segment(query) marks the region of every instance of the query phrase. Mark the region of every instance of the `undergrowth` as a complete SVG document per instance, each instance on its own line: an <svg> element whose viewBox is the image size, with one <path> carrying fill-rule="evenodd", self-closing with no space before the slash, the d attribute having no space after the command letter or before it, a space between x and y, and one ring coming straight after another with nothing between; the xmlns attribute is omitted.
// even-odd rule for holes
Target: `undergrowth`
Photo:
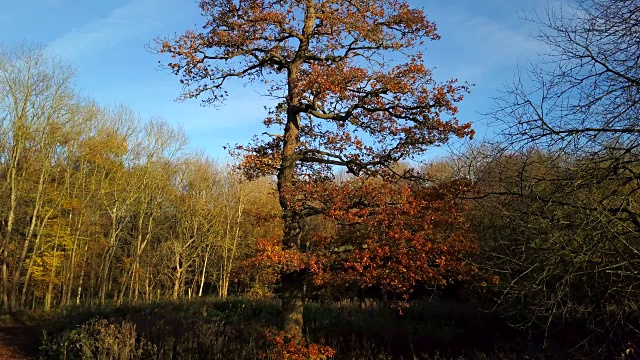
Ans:
<svg viewBox="0 0 640 360"><path fill-rule="evenodd" d="M494 314L479 311L475 305L440 301L419 302L401 310L384 303L372 301L346 301L335 303L307 303L305 310L305 335L307 342L291 342L276 331L280 320L279 304L275 301L236 298L228 300L204 299L181 302L171 302L97 309L69 308L47 316L41 350L41 359L186 359L262 359L266 360L339 359L376 359L381 360L404 359L531 359L556 357L569 359L571 352L548 346L544 349L522 334L507 325L504 319Z"/></svg>

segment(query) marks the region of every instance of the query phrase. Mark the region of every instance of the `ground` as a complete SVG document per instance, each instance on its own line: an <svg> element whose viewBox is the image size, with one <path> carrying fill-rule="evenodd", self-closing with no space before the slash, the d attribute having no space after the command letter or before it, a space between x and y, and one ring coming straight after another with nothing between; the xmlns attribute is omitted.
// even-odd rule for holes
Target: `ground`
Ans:
<svg viewBox="0 0 640 360"><path fill-rule="evenodd" d="M36 359L38 355L39 341L37 330L26 326L0 326L0 360L13 360Z"/></svg>

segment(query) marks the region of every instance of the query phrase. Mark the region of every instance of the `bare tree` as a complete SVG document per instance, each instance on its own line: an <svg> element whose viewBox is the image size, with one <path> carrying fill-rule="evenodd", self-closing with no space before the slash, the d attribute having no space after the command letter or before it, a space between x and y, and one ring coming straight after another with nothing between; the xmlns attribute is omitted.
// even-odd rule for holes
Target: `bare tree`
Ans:
<svg viewBox="0 0 640 360"><path fill-rule="evenodd" d="M591 328L600 330L626 327L637 309L640 241L640 2L636 0L583 0L575 7L548 8L546 16L529 19L541 25L538 39L549 47L544 59L506 88L502 97L498 99L495 117L506 125L499 147L493 148L494 157L473 167L474 179L485 193L504 196L484 201L481 211L492 215L475 218L475 225L487 256L485 265L501 277L501 300L527 308L533 322L539 321L548 329L555 321L574 320L585 321Z"/></svg>

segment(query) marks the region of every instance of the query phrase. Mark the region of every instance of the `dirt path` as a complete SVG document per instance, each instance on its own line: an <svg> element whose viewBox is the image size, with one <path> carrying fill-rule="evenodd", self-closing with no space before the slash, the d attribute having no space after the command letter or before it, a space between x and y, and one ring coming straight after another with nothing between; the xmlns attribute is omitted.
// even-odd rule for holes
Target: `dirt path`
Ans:
<svg viewBox="0 0 640 360"><path fill-rule="evenodd" d="M0 360L12 360L37 359L38 355L39 342L37 330L26 326L2 326L0 329Z"/></svg>

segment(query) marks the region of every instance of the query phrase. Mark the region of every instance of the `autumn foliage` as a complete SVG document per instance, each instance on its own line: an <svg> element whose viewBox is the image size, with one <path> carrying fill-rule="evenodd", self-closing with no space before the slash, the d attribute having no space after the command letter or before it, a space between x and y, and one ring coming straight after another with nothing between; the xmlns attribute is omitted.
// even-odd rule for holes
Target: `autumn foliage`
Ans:
<svg viewBox="0 0 640 360"><path fill-rule="evenodd" d="M459 198L468 188L468 184L461 182L450 182L435 186L421 186L416 184L383 182L378 179L354 179L340 184L326 183L309 188L307 194L325 202L327 206L322 215L318 216L311 231L304 231L303 251L283 247L279 239L263 239L258 242L259 254L250 262L264 276L271 273L270 280L275 281L279 272L304 271L310 275L310 282L318 286L337 285L347 285L363 288L374 286L400 294L408 295L417 283L433 287L441 287L451 281L463 280L474 274L476 269L466 259L476 251L473 240L469 234L465 218L465 205Z"/></svg>
<svg viewBox="0 0 640 360"><path fill-rule="evenodd" d="M279 103L264 120L264 125L285 132L255 138L253 143L237 148L245 152L247 169L253 167L252 175L275 174L284 162L291 161L298 170L330 171L329 165L345 166L354 173L383 167L402 158L422 154L430 145L446 142L451 135L461 137L473 135L470 123L460 124L456 118L457 104L468 90L468 86L454 79L442 82L435 81L431 70L425 66L421 47L425 41L439 39L435 24L427 19L422 10L412 8L404 1L393 0L377 1L315 0L303 1L257 0L237 2L233 1L203 0L199 4L205 20L202 30L189 30L176 38L157 39L157 50L173 57L167 64L183 85L182 99L201 98L206 103L216 104L228 95L224 87L235 78L266 84L265 94L280 99Z"/></svg>
<svg viewBox="0 0 640 360"><path fill-rule="evenodd" d="M268 352L261 354L261 359L268 360L272 359L277 360L324 360L333 357L335 352L328 346L311 343L309 343L303 338L290 338L285 332L272 329L267 329L265 336L268 343L271 347Z"/></svg>

